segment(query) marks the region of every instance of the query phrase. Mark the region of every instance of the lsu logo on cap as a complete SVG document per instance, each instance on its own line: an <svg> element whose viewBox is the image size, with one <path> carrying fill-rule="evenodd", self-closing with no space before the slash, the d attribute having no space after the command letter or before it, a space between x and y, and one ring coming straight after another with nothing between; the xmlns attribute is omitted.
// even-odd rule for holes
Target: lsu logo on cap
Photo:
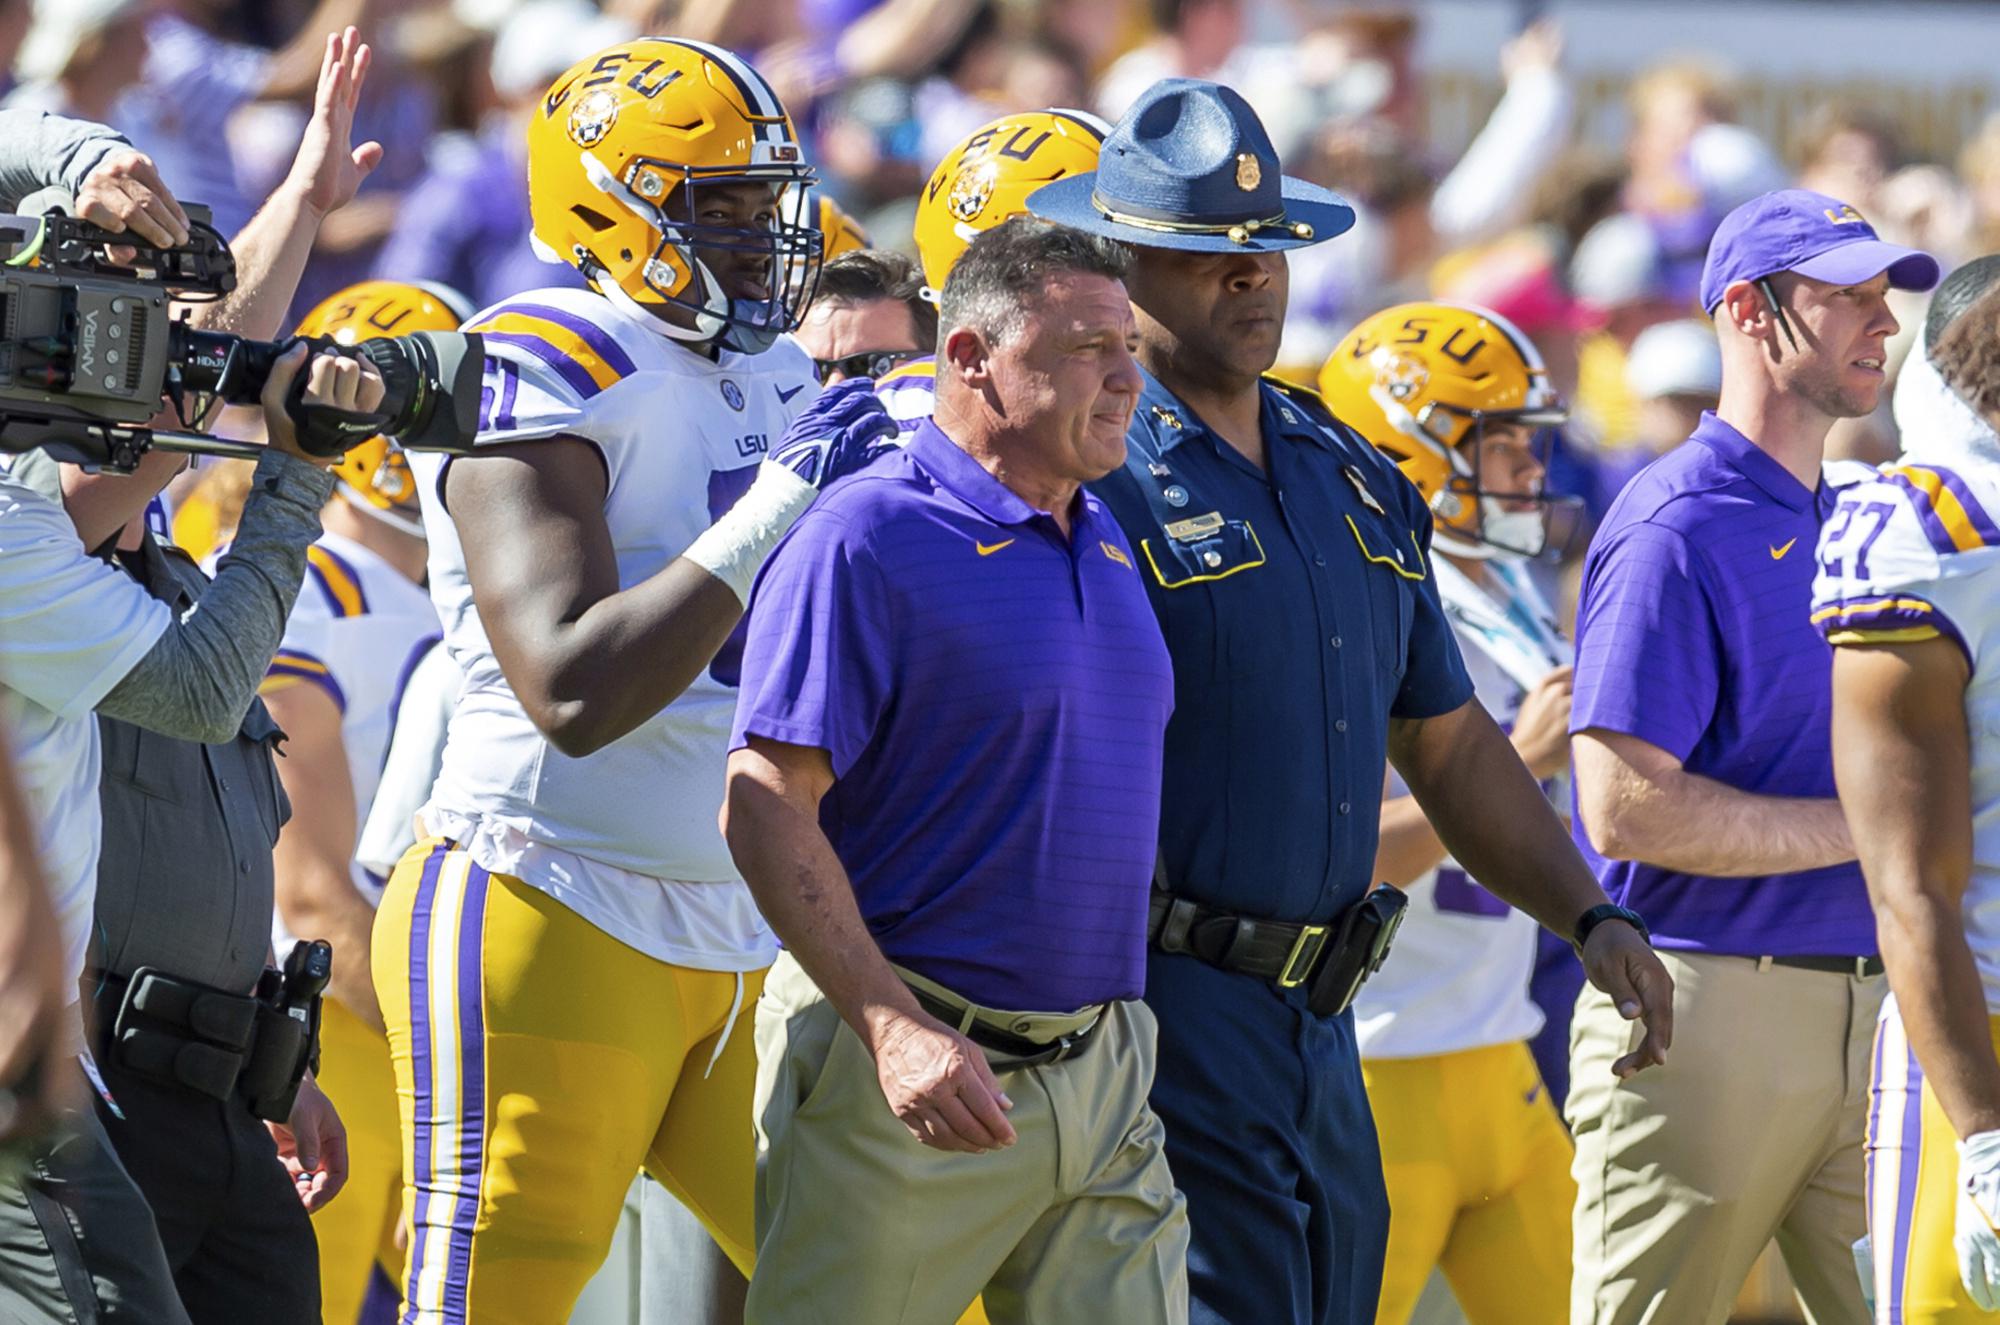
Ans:
<svg viewBox="0 0 2000 1325"><path fill-rule="evenodd" d="M1824 214L1831 223L1838 224L1866 224L1865 219L1850 205L1844 205L1837 209L1824 209Z"/></svg>

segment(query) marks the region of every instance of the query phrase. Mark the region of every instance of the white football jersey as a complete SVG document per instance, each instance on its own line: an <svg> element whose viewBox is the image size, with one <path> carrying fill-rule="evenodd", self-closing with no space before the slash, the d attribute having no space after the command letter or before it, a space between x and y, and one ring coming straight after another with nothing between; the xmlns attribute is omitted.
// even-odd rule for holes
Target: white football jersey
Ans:
<svg viewBox="0 0 2000 1325"><path fill-rule="evenodd" d="M1961 455L1942 463L1898 462L1840 489L1834 511L1821 529L1812 621L1831 645L1907 642L1944 636L1963 648L1971 670L1964 701L1970 736L1973 854L1970 883L1963 901L1965 928L1982 979L1989 1011L2000 1014L2000 523L2000 463Z"/></svg>
<svg viewBox="0 0 2000 1325"><path fill-rule="evenodd" d="M437 639L439 621L427 592L365 546L328 532L309 549L306 578L269 671L264 689L305 683L326 691L341 711L341 729L359 825L367 819L389 745L403 676ZM358 889L372 901L378 901L384 880L355 863L351 871ZM274 913L274 940L280 959L291 947L293 937Z"/></svg>
<svg viewBox="0 0 2000 1325"><path fill-rule="evenodd" d="M936 366L934 356L905 362L876 381L875 394L899 427L899 441L906 441L922 422L930 418L934 412Z"/></svg>
<svg viewBox="0 0 2000 1325"><path fill-rule="evenodd" d="M1536 922L1490 894L1449 858L1404 889L1410 901L1387 962L1362 989L1356 1004L1356 1030L1361 1053L1366 1058L1403 1058L1436 1055L1530 1039L1545 1019L1528 994L1537 943ZM1478 699L1501 725L1509 727L1529 687L1573 656L1547 604L1522 565L1496 559L1487 565L1508 588L1503 598L1487 592L1441 556L1432 561L1446 615L1450 618ZM1390 795L1406 795L1408 790L1391 774Z"/></svg>
<svg viewBox="0 0 2000 1325"><path fill-rule="evenodd" d="M465 677L425 819L435 831L477 824L471 848L486 868L520 875L625 942L668 960L691 961L686 949L663 945L654 898L634 898L651 881L731 885L742 894L738 914L755 915L717 826L741 654L741 628L681 696L632 732L584 758L568 758L547 741L522 709L493 654L473 601L458 533L442 498L446 456L412 454L430 546L430 580L449 652ZM724 352L714 361L665 336L645 314L627 313L592 291L550 289L516 296L476 316L465 329L484 334L486 359L478 445L516 444L559 436L584 438L597 450L607 472L606 520L615 551L621 591L664 569L747 491L766 452L819 390L813 361L789 336L759 356Z"/></svg>

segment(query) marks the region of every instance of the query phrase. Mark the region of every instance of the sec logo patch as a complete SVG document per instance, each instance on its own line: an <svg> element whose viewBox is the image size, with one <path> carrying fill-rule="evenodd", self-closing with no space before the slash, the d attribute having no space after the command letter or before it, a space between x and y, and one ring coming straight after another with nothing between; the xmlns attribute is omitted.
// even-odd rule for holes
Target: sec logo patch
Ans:
<svg viewBox="0 0 2000 1325"><path fill-rule="evenodd" d="M734 410L740 412L745 408L745 397L739 386L731 380L724 379L721 383L720 388L722 396L728 405Z"/></svg>

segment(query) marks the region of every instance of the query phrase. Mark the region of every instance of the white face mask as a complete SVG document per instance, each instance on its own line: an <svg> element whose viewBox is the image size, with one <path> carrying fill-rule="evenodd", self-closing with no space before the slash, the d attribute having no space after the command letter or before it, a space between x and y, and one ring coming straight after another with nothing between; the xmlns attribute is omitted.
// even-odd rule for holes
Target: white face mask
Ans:
<svg viewBox="0 0 2000 1325"><path fill-rule="evenodd" d="M1481 498L1481 538L1501 556L1535 557L1543 551L1547 538L1545 511L1539 507L1523 511L1508 511L1500 500L1489 496Z"/></svg>

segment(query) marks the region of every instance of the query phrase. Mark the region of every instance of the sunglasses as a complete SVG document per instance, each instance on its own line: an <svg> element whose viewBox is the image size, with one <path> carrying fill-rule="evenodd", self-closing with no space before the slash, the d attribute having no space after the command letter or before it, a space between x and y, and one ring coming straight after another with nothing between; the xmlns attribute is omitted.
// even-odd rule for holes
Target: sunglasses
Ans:
<svg viewBox="0 0 2000 1325"><path fill-rule="evenodd" d="M846 378L866 377L879 378L903 363L925 356L929 351L919 349L866 351L834 359L816 359L819 380L823 384L836 375Z"/></svg>

